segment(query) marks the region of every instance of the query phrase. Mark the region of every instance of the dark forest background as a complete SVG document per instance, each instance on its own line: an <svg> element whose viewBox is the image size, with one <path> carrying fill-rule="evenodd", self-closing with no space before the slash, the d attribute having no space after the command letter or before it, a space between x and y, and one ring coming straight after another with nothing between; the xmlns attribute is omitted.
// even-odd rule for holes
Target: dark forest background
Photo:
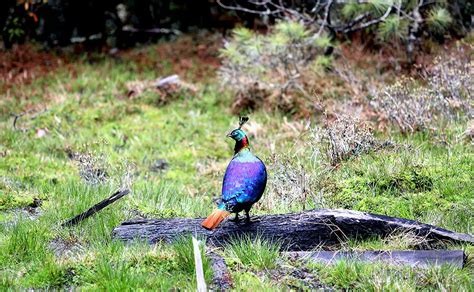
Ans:
<svg viewBox="0 0 474 292"><path fill-rule="evenodd" d="M2 38L6 48L10 47L14 43L22 43L28 40L34 40L42 42L48 46L62 46L77 42L83 42L93 44L107 44L113 47L126 47L142 42L152 41L165 36L201 29L215 29L224 31L233 27L238 23L248 26L253 26L255 21L259 16L227 10L219 6L215 1L201 0L190 1L182 0L163 1L159 0L142 0L138 1L108 0L100 1L48 0L26 1L6 0L0 3L0 27L2 27Z"/></svg>
<svg viewBox="0 0 474 292"><path fill-rule="evenodd" d="M94 47L106 45L119 48L128 47L138 43L148 42L167 36L199 29L210 29L225 32L229 29L239 25L251 28L263 28L282 15L266 14L264 10L259 10L262 6L259 1L236 1L241 9L226 9L224 4L234 7L232 2L222 2L211 0L195 0L191 1L181 0L105 0L101 1L93 0L82 1L74 0L3 0L0 4L0 25L3 43L7 49L15 43L22 43L28 40L36 40L49 47L56 46L64 46L73 43L84 43ZM470 0L459 0L455 1L445 1L444 5L455 22L451 27L451 34L458 36L464 35L472 26L474 10L474 6ZM294 10L306 14L311 14L310 8L316 5L324 6L329 0L294 0L290 1L281 1L288 11ZM263 13L249 13L245 10L261 11ZM321 18L324 11L317 12ZM346 4L352 1L338 1ZM430 1L425 1L426 6L430 5ZM287 13L283 16L292 16Z"/></svg>

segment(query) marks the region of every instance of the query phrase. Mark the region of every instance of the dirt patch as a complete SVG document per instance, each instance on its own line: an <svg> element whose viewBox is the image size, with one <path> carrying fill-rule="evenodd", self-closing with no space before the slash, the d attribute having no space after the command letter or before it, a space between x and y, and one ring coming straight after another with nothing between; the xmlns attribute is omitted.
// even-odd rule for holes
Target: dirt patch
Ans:
<svg viewBox="0 0 474 292"><path fill-rule="evenodd" d="M220 66L221 62L218 56L218 50L222 47L223 41L222 36L218 34L208 34L183 35L172 41L164 42L152 47L151 54L147 46L139 49L132 49L120 52L118 55L121 59L136 63L141 70L148 69L162 69L169 64L171 73L179 75L192 82L195 82L208 79L215 76L216 69Z"/></svg>
<svg viewBox="0 0 474 292"><path fill-rule="evenodd" d="M17 45L12 50L6 51L0 51L0 92L5 91L14 86L28 84L36 78L41 77L47 74L51 74L56 69L69 63L68 58L55 53L42 50L38 47L31 44Z"/></svg>
<svg viewBox="0 0 474 292"><path fill-rule="evenodd" d="M83 246L80 244L79 239L73 236L70 237L66 239L61 237L57 237L54 239L49 243L49 247L57 257L67 257L73 255L78 254L84 250Z"/></svg>
<svg viewBox="0 0 474 292"><path fill-rule="evenodd" d="M215 69L221 65L218 56L218 51L223 42L221 34L205 34L183 35L172 41L167 41L156 45L139 47L121 51L111 57L123 61L137 64L138 71L148 69L160 70L170 65L172 73L180 75L193 82L215 76ZM59 68L67 66L70 70L74 72L74 62L80 62L69 48L47 51L34 44L15 45L10 51L0 51L0 92L5 92L12 87L20 85L28 85L35 79L52 73ZM94 59L101 59L108 55L100 55L93 58L91 54L87 60L94 63Z"/></svg>

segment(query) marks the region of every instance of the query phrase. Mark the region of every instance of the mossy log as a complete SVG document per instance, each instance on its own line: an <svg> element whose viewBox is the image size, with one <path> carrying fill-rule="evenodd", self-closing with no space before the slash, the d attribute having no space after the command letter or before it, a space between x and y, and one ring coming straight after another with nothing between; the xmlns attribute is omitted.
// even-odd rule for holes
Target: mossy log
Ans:
<svg viewBox="0 0 474 292"><path fill-rule="evenodd" d="M209 231L201 227L202 219L177 218L157 219L133 220L124 222L113 230L113 238L125 241L145 240L150 243L165 242L170 242L183 235L191 234L205 239L210 246L223 246L232 237L245 235L253 237L260 236L267 240L280 242L283 250L292 251L307 251L321 246L338 244L349 239L365 239L373 237L385 237L396 232L411 232L416 235L425 238L423 245L435 245L445 242L474 244L474 237L468 234L458 233L430 225L411 220L342 209L323 209L287 214L254 216L250 224L225 221L215 230Z"/></svg>

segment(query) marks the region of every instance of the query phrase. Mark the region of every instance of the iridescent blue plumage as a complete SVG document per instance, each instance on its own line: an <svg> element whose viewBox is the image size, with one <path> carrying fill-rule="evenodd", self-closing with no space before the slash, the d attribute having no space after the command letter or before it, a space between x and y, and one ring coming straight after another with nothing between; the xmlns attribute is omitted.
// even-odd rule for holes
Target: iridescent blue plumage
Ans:
<svg viewBox="0 0 474 292"><path fill-rule="evenodd" d="M249 212L253 204L259 201L266 187L267 177L266 167L262 161L250 151L248 139L245 133L240 128L249 118L241 118L238 129L233 130L228 136L235 140L234 155L226 170L223 181L222 192L222 199L216 210L215 210L203 221L202 226L210 230L216 228L222 220L231 213L236 213L235 221L238 221L238 213L245 210L247 223L250 222Z"/></svg>
<svg viewBox="0 0 474 292"><path fill-rule="evenodd" d="M245 210L249 222L249 211L253 204L259 201L265 189L267 180L267 173L264 163L250 151L248 139L244 132L240 129L236 129L228 135L236 141L234 151L234 155L226 170L223 181L222 194L222 200L218 208L232 213L236 213L236 222L238 219L238 213Z"/></svg>
<svg viewBox="0 0 474 292"><path fill-rule="evenodd" d="M237 213L243 210L248 212L253 204L257 202L261 197L265 189L267 178L267 174L265 166L262 161L251 152L250 149L246 148L236 153L228 166L223 180L222 195L222 201L218 208L234 213Z"/></svg>

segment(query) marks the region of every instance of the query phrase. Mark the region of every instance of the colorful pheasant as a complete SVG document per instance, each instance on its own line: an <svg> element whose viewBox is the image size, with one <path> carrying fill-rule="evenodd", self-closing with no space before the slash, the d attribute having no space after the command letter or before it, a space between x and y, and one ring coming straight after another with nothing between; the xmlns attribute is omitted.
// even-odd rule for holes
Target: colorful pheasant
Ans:
<svg viewBox="0 0 474 292"><path fill-rule="evenodd" d="M234 155L226 170L223 181L222 194L222 200L217 209L212 212L202 223L203 227L210 230L214 229L228 216L232 213L236 213L234 221L239 222L239 212L245 211L246 215L246 223L250 223L250 219L249 212L253 204L257 202L261 197L266 187L267 177L266 167L262 161L250 151L248 138L245 133L241 128L248 120L248 117L241 117L239 123L239 127L228 134L227 136L235 140Z"/></svg>

